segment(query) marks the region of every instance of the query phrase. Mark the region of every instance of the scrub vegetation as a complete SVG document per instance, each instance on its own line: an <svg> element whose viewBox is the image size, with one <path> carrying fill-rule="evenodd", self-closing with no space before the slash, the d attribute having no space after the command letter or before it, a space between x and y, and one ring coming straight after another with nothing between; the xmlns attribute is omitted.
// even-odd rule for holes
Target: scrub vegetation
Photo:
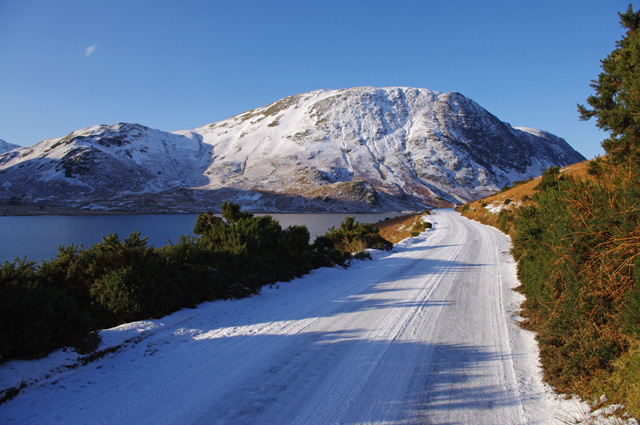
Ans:
<svg viewBox="0 0 640 425"><path fill-rule="evenodd" d="M38 265L26 259L6 262L0 268L0 361L16 358L38 358L58 348L69 346L84 354L98 348L97 330L133 321L156 318L205 301L246 297L259 292L263 286L291 280L319 267L348 264L349 259L366 257L366 248L389 250L393 245L381 237L378 229L369 224L358 223L351 217L311 243L308 229L304 226L291 226L284 229L270 216L257 216L240 210L238 205L226 202L222 206L222 218L208 212L197 217L193 236L181 236L176 244L154 249L139 233L134 232L122 241L115 233L104 237L101 242L86 249L74 245L60 248L57 257Z"/></svg>

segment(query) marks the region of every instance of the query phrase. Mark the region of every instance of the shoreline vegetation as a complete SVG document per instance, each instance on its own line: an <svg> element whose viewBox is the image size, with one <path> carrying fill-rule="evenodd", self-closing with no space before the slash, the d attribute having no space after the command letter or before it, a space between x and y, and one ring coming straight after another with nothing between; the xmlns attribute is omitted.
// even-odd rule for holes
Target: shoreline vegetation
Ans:
<svg viewBox="0 0 640 425"><path fill-rule="evenodd" d="M347 216L338 228L334 227L311 243L308 229L304 226L291 226L284 229L269 215L256 216L240 210L238 205L226 202L222 205L222 218L211 213L200 214L194 227L194 235L181 236L177 243L157 248L149 246L141 235L135 231L123 240L114 234L103 237L102 241L86 249L73 245L59 247L58 256L39 265L26 258L4 263L0 268L0 363L14 358L27 359L41 357L59 348L72 347L82 354L94 352L99 344L96 331L132 321L155 318L210 300L240 298L259 293L262 287L288 281L319 267L347 266L354 259L370 258L367 248L390 250L394 244L385 238L397 241L423 230L429 225L420 218L426 213L407 215L374 224L362 224Z"/></svg>

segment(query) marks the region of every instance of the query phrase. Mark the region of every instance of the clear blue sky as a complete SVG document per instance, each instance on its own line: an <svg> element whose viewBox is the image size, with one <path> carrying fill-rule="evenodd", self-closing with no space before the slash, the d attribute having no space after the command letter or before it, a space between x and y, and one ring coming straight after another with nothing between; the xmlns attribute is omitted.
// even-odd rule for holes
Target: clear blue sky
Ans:
<svg viewBox="0 0 640 425"><path fill-rule="evenodd" d="M626 10L629 0L422 0L225 1L47 0L0 0L0 139L27 147L44 139L64 136L72 131L97 124L134 122L167 131L189 129L219 121L290 95L323 88L335 89L359 86L405 86L463 93L511 125L542 129L561 136L588 158L603 153L600 143L605 134L596 129L594 121L579 122L576 103L584 103L593 90L588 86L600 71L600 62L615 46L623 33L616 12Z"/></svg>

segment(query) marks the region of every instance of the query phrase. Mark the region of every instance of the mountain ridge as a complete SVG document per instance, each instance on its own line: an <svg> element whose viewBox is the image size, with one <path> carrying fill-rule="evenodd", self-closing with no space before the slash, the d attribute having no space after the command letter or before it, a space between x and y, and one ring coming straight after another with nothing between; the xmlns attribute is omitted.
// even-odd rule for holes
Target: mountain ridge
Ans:
<svg viewBox="0 0 640 425"><path fill-rule="evenodd" d="M9 143L2 139L0 139L0 154L1 154L8 151L16 149L21 148L21 146L14 144Z"/></svg>
<svg viewBox="0 0 640 425"><path fill-rule="evenodd" d="M225 196L254 211L371 211L412 210L463 202L484 196L516 181L536 176L551 165L567 165L585 159L562 139L544 131L512 126L501 121L472 100L456 92L444 93L423 89L400 87L379 88L358 87L339 90L320 90L294 95L221 121L196 128L168 133L138 124L101 125L75 131L65 137L46 140L31 148L18 149L0 155L0 203L54 205L83 210L168 212L199 211L215 208Z"/></svg>

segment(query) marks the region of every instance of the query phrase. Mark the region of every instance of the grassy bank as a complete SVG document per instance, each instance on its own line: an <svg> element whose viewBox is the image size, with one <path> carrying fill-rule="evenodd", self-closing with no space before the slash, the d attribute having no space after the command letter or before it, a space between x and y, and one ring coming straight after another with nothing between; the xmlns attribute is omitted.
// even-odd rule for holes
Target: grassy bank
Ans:
<svg viewBox="0 0 640 425"><path fill-rule="evenodd" d="M379 229L380 235L385 239L395 244L403 240L413 236L416 236L425 229L432 226L430 225L432 224L425 222L422 218L430 213L426 211L420 213L416 213L399 217L392 218L373 224L373 226Z"/></svg>

